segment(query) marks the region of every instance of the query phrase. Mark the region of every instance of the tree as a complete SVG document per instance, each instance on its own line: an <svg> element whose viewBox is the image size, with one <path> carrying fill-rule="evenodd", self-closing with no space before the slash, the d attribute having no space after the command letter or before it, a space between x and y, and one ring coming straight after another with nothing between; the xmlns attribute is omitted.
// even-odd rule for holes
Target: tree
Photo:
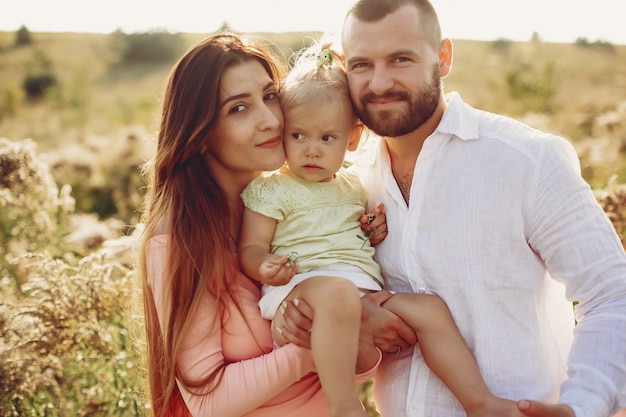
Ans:
<svg viewBox="0 0 626 417"><path fill-rule="evenodd" d="M26 27L27 26L23 25L17 30L16 35L15 42L15 46L23 46L31 44L33 41L31 33Z"/></svg>

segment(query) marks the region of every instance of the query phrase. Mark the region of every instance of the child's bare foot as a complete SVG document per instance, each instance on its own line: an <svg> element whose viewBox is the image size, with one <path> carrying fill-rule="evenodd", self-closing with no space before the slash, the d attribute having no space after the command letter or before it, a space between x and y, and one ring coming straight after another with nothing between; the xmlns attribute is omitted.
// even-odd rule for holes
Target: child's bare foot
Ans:
<svg viewBox="0 0 626 417"><path fill-rule="evenodd" d="M481 404L478 404L470 409L466 409L467 417L525 417L519 410L517 406L517 402L500 398L498 397L492 396Z"/></svg>

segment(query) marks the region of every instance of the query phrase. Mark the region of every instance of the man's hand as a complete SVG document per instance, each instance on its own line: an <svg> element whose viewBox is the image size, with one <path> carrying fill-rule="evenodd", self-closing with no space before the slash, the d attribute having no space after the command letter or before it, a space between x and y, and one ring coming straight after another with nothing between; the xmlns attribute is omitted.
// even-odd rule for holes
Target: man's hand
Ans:
<svg viewBox="0 0 626 417"><path fill-rule="evenodd" d="M388 353L398 353L400 349L405 349L413 345L417 342L417 337L414 331L402 320L397 316L384 308L380 306L392 296L387 290L382 290L377 292L365 295L362 299L362 314L361 327L368 327L373 334L375 345L382 351Z"/></svg>
<svg viewBox="0 0 626 417"><path fill-rule="evenodd" d="M383 241L387 234L386 215L384 211L384 206L382 203L378 203L370 212L361 216L359 220L361 224L361 228L369 240L371 245L374 246Z"/></svg>
<svg viewBox="0 0 626 417"><path fill-rule="evenodd" d="M549 404L537 401L529 400L518 401L518 409L525 415L531 417L575 417L574 412L570 406L562 404Z"/></svg>

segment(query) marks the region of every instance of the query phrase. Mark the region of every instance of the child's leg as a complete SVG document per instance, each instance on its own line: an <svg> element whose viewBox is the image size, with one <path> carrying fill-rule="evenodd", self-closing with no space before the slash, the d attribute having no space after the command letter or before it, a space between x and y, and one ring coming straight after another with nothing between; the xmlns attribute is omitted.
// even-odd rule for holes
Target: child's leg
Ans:
<svg viewBox="0 0 626 417"><path fill-rule="evenodd" d="M400 293L392 296L383 306L400 317L415 330L418 337L418 343L425 361L434 374L438 376L456 397L464 408L468 415L477 416L521 416L514 401L500 399L492 394L483 380L473 356L462 336L459 332L445 303L437 296L425 294L410 294Z"/></svg>
<svg viewBox="0 0 626 417"><path fill-rule="evenodd" d="M333 277L312 277L297 285L287 298L289 299L298 298L304 299L314 311L311 345L313 356L324 393L329 403L331 417L368 417L359 399L355 384L355 368L360 327L361 307L359 292L355 285L346 279ZM276 343L283 344L285 339L275 330L282 325L282 316L277 314L274 325L274 334Z"/></svg>

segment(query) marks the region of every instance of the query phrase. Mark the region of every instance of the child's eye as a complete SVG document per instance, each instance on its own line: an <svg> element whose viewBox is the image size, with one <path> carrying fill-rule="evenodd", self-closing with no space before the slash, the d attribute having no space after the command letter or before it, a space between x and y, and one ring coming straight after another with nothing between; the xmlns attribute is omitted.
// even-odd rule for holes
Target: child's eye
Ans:
<svg viewBox="0 0 626 417"><path fill-rule="evenodd" d="M329 135L325 135L320 139L324 142L331 142L335 140L337 139L333 136Z"/></svg>
<svg viewBox="0 0 626 417"><path fill-rule="evenodd" d="M305 138L305 136L300 133L295 132L297 133L291 133L292 138L296 140L304 140Z"/></svg>

